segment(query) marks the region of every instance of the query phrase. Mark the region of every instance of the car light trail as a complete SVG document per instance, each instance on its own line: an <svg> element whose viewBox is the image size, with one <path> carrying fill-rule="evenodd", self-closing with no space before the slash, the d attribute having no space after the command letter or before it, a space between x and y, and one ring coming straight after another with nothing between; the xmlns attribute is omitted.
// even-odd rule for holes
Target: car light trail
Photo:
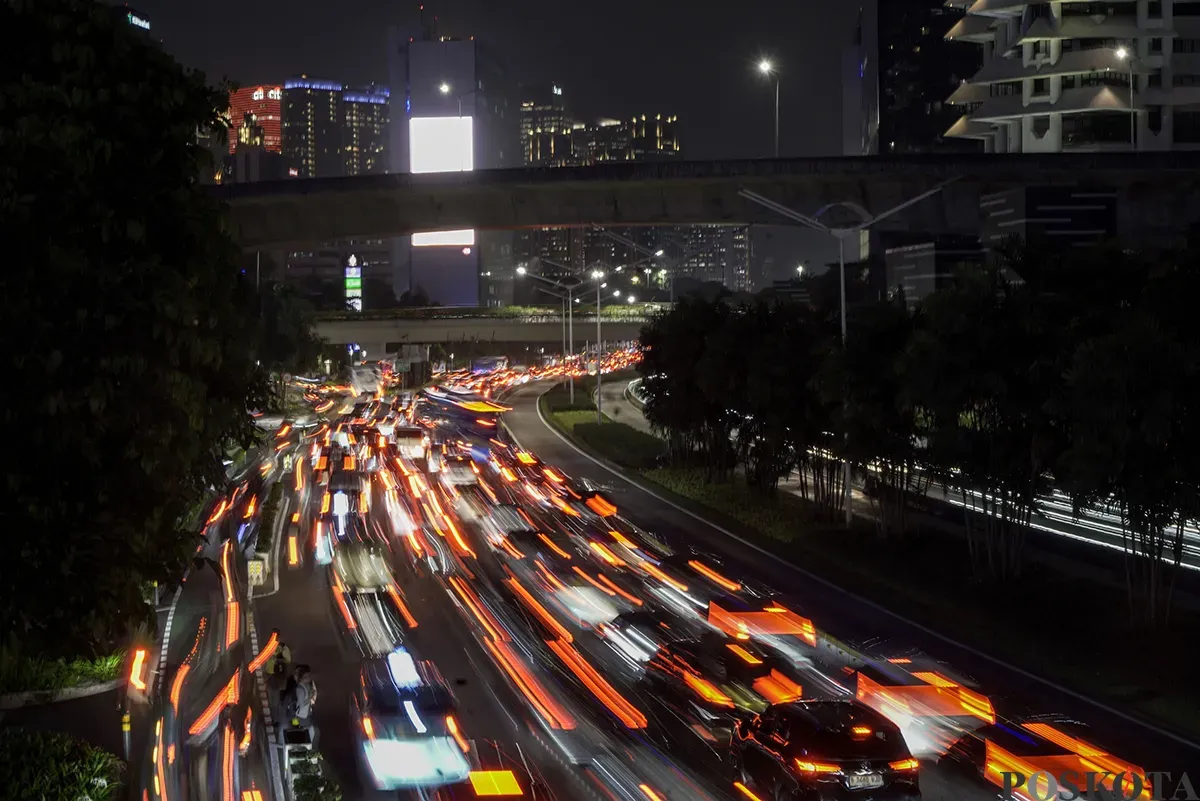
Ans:
<svg viewBox="0 0 1200 801"><path fill-rule="evenodd" d="M163 743L162 734L163 720L159 717L155 729L155 744L153 757L155 765L154 779L156 795L164 801L168 801L167 786L163 761Z"/></svg>
<svg viewBox="0 0 1200 801"><path fill-rule="evenodd" d="M501 642L509 642L510 638L504 628L484 607L477 595L457 576L450 576L449 582L468 609L494 640Z"/></svg>
<svg viewBox="0 0 1200 801"><path fill-rule="evenodd" d="M608 596L615 597L616 593L606 587L577 566L573 566L572 570L593 586Z"/></svg>
<svg viewBox="0 0 1200 801"><path fill-rule="evenodd" d="M665 799L646 784L640 784L639 788L649 801L665 801Z"/></svg>
<svg viewBox="0 0 1200 801"><path fill-rule="evenodd" d="M647 561L643 561L640 566L651 576L683 593L688 592L688 587L672 578L665 573L655 565Z"/></svg>
<svg viewBox="0 0 1200 801"><path fill-rule="evenodd" d="M280 643L278 632L273 631L258 655L251 661L247 668L248 672L254 673L262 668L279 647Z"/></svg>
<svg viewBox="0 0 1200 801"><path fill-rule="evenodd" d="M504 581L530 611L537 617L555 634L561 639L569 643L574 641L572 634L539 602L532 595L516 578L512 577Z"/></svg>
<svg viewBox="0 0 1200 801"><path fill-rule="evenodd" d="M614 566L625 566L625 562L617 557L610 550L600 543L596 542L590 542L589 547L594 551L608 564Z"/></svg>
<svg viewBox="0 0 1200 801"><path fill-rule="evenodd" d="M170 701L174 712L178 713L178 704L182 688L190 669L190 663L184 662L177 671L172 683L170 694Z"/></svg>
<svg viewBox="0 0 1200 801"><path fill-rule="evenodd" d="M224 729L222 743L222 795L223 801L234 801L236 791L235 784L235 761L236 753L234 739L234 733L231 725L227 723Z"/></svg>
<svg viewBox="0 0 1200 801"><path fill-rule="evenodd" d="M610 579L602 573L598 573L597 576L599 581L605 586L609 588L615 593L621 597L639 607L643 605L643 601L635 596L622 589Z"/></svg>
<svg viewBox="0 0 1200 801"><path fill-rule="evenodd" d="M143 676L147 652L146 648L138 648L135 652L131 665L129 681L135 689L143 692L147 689L147 684Z"/></svg>
<svg viewBox="0 0 1200 801"><path fill-rule="evenodd" d="M644 714L617 692L590 663L585 660L569 643L563 640L546 641L548 645L579 680L615 715L629 728L636 729L646 728L648 721Z"/></svg>
<svg viewBox="0 0 1200 801"><path fill-rule="evenodd" d="M735 782L734 786L744 797L750 801L764 801L741 782Z"/></svg>
<svg viewBox="0 0 1200 801"><path fill-rule="evenodd" d="M742 585L727 578L698 560L690 560L687 564L703 576L719 586L731 592L737 592L742 589Z"/></svg>
<svg viewBox="0 0 1200 801"><path fill-rule="evenodd" d="M553 699L520 659L506 643L485 638L484 643L497 662L546 723L553 728L563 730L573 730L576 726L575 720L559 705Z"/></svg>
<svg viewBox="0 0 1200 801"><path fill-rule="evenodd" d="M539 532L537 536L543 542L555 553L562 558L567 560L571 560L571 555L559 546L547 535Z"/></svg>
<svg viewBox="0 0 1200 801"><path fill-rule="evenodd" d="M414 629L418 627L418 623L404 602L397 586L393 583L388 586L387 590L404 619L409 629Z"/></svg>
<svg viewBox="0 0 1200 801"><path fill-rule="evenodd" d="M238 703L240 670L236 670L227 685L220 690L203 712L196 720L189 729L189 734L195 736L207 730L216 720L221 711L226 706Z"/></svg>

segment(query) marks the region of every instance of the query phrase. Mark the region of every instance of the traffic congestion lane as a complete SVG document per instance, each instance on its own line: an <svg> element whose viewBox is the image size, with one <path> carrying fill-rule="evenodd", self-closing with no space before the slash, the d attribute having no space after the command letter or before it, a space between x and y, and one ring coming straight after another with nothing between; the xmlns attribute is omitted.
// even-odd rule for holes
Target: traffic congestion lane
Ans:
<svg viewBox="0 0 1200 801"><path fill-rule="evenodd" d="M1045 683L1031 675L991 661L979 653L943 639L929 631L894 617L882 608L852 596L730 536L704 520L668 504L636 484L594 462L563 440L538 414L536 400L549 386L532 384L519 388L504 398L514 409L505 414L506 427L521 447L609 494L623 516L676 545L688 544L720 555L741 570L743 575L779 587L796 587L797 608L839 639L858 641L881 636L932 654L974 677L993 698L1003 697L1025 705L1035 712L1056 712L1087 722L1094 728L1102 745L1150 770L1180 771L1200 763L1200 747L1183 738ZM740 528L731 523L727 528L733 532Z"/></svg>
<svg viewBox="0 0 1200 801"><path fill-rule="evenodd" d="M458 701L456 715L465 737L504 751L515 750L519 759L530 764L553 798L590 798L595 797L533 731L522 703L514 696L478 646L441 584L434 577L414 575L406 566L397 564L394 573L419 625L405 640L415 657L431 660L446 678ZM380 793L370 786L359 766L356 744L359 740L350 711L350 694L358 686L361 657L345 634L345 623L335 609L325 566L314 566L310 550L301 566L289 568L285 558L275 569L281 571L278 591L255 599L260 630L278 629L282 641L290 647L294 664L306 664L312 669L318 695L312 714L319 733L318 746L351 799L397 796L393 793ZM315 492L302 516L301 531L311 531L310 511L319 496ZM386 531L389 524L378 505L373 507L368 517Z"/></svg>

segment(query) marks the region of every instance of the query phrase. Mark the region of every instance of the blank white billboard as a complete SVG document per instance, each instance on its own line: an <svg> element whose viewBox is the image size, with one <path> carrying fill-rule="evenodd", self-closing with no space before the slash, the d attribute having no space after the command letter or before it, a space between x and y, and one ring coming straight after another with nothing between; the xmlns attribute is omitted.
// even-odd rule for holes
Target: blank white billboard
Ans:
<svg viewBox="0 0 1200 801"><path fill-rule="evenodd" d="M412 234L411 243L413 247L446 246L475 246L475 231L471 229L465 230L458 230L418 233Z"/></svg>
<svg viewBox="0 0 1200 801"><path fill-rule="evenodd" d="M412 173L427 173L473 171L473 121L471 117L454 116L450 117L415 117L410 119L410 169Z"/></svg>

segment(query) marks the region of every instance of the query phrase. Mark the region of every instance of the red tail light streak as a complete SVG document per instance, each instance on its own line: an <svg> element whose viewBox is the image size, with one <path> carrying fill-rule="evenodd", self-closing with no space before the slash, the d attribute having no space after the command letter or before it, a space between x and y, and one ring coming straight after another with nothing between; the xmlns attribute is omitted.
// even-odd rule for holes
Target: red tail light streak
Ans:
<svg viewBox="0 0 1200 801"><path fill-rule="evenodd" d="M619 719L629 728L634 729L646 728L648 721L644 714L615 690L593 666L589 663L565 640L547 641L548 646L556 653L570 671Z"/></svg>

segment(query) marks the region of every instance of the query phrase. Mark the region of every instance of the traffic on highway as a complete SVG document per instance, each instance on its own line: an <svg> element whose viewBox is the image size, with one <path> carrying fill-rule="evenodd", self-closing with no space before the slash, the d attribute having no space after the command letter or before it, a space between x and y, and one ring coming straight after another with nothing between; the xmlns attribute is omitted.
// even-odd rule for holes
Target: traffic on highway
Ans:
<svg viewBox="0 0 1200 801"><path fill-rule="evenodd" d="M372 394L346 386L312 385L304 389L313 414L279 426L262 458L213 509L197 564L184 585L159 678L166 690L155 707L144 786L147 799L293 797L305 753L319 752L350 798L489 798L669 800L948 801L995 798L1005 786L1024 801L1044 798L1043 787L1012 786L1011 774L1102 772L1125 798L1152 798L1147 766L1109 748L1110 734L1050 709L1031 709L1008 688L986 687L933 656L884 638L852 643L828 634L829 621L808 610L804 585L778 585L740 571L730 552L637 519L605 485L570 473L517 441L506 427L508 390L565 373L555 366L537 371L500 370L485 377L457 372L418 392L397 392L386 369ZM261 530L263 505L276 484L279 503L269 531ZM604 371L628 368L635 355L623 351L606 357ZM266 554L262 577L244 582L257 554Z"/></svg>

